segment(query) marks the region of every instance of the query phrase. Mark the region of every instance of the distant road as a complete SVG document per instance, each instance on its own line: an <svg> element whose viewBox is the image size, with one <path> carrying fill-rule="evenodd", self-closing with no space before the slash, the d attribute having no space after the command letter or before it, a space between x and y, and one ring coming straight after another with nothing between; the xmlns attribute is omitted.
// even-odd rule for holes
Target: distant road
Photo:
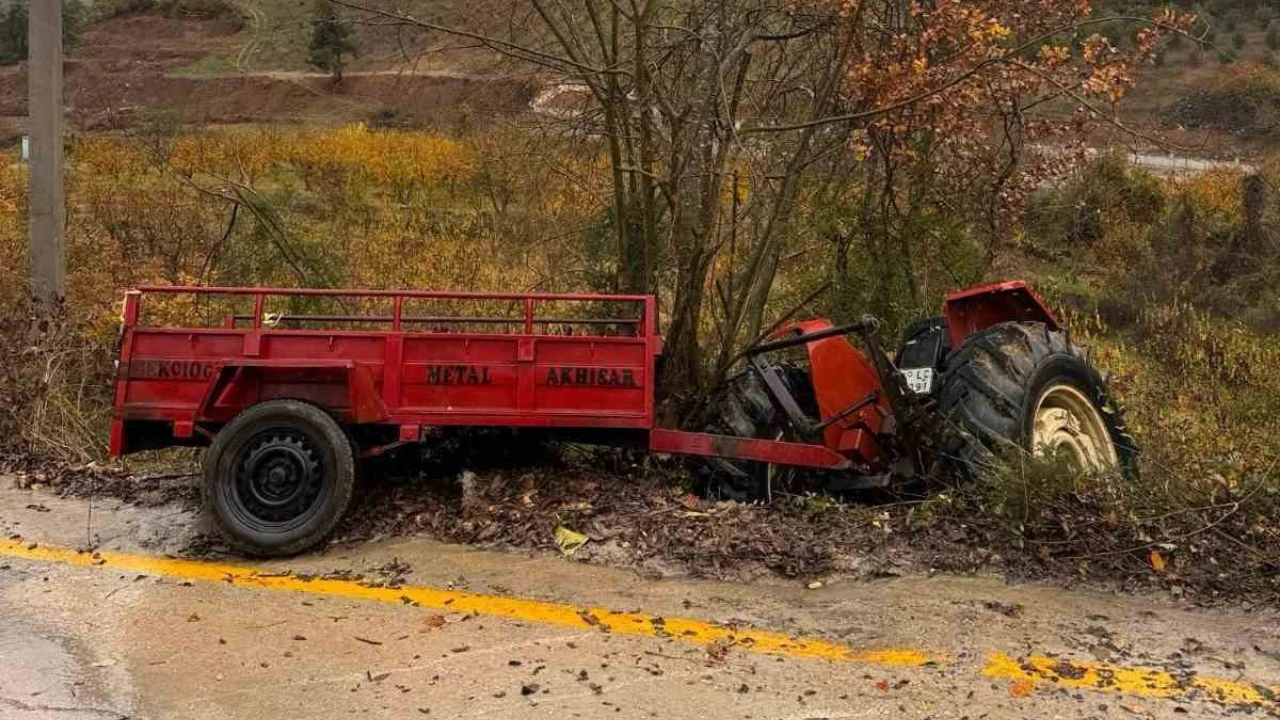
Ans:
<svg viewBox="0 0 1280 720"><path fill-rule="evenodd" d="M1254 174L1260 170L1257 165L1237 160L1224 160L1188 157L1166 154L1140 153L1126 150L1126 155L1131 164L1153 173L1172 177L1181 176L1193 176L1214 170L1231 170L1246 174ZM1065 155L1072 151L1049 146L1036 146L1033 151L1049 155ZM1108 149L1087 148L1085 154L1092 157L1108 152Z"/></svg>

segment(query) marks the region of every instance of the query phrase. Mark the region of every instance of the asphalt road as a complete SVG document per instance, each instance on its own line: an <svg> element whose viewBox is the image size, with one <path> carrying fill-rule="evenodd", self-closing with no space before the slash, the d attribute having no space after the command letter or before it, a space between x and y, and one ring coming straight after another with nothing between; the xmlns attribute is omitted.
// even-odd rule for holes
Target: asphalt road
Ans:
<svg viewBox="0 0 1280 720"><path fill-rule="evenodd" d="M1183 607L1165 599L1008 584L993 578L916 577L830 584L814 590L792 582L732 584L687 580L650 581L624 570L589 566L554 556L487 552L411 538L344 547L281 562L174 559L203 521L177 508L95 507L91 522L99 550L85 553L87 504L16 488L0 477L0 719L318 718L1043 718L1216 717L1277 712L1272 687L1280 686L1280 636L1274 611Z"/></svg>

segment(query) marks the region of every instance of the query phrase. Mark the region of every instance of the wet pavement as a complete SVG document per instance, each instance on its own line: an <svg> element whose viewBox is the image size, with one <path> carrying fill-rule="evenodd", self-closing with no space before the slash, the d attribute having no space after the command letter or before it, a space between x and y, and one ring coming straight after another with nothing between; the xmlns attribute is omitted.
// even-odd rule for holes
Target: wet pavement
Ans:
<svg viewBox="0 0 1280 720"><path fill-rule="evenodd" d="M1280 632L1274 611L1188 608L1164 599L1005 583L997 578L914 577L827 584L814 590L795 582L728 583L645 579L627 570L590 566L555 556L483 551L411 537L333 549L270 564L229 557L215 562L165 559L186 547L203 519L171 506L140 508L109 502L95 506L90 531L100 539L101 555L76 554L86 539L87 503L20 489L0 480L0 619L0 718L478 718L1044 718L1211 717L1276 711L1267 688L1280 685Z"/></svg>

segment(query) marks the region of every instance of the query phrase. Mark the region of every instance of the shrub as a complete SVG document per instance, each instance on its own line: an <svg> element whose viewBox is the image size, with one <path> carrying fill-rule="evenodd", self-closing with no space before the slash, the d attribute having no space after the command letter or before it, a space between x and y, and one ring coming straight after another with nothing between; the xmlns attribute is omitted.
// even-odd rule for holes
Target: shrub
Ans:
<svg viewBox="0 0 1280 720"><path fill-rule="evenodd" d="M228 19L239 19L241 15L237 7L228 0L109 0L100 6L99 12L105 17L121 17L133 15L152 14L166 17L203 20Z"/></svg>
<svg viewBox="0 0 1280 720"><path fill-rule="evenodd" d="M1067 245L1091 247L1102 238L1108 228L1116 224L1133 223L1149 226L1159 218L1163 209L1164 198L1157 179L1133 167L1122 151L1099 157L1084 167L1058 191L1041 197L1029 210L1027 223L1029 231L1049 246L1065 241Z"/></svg>
<svg viewBox="0 0 1280 720"><path fill-rule="evenodd" d="M71 320L63 312L51 318L37 314L25 298L3 306L5 311L0 319L0 342L18 350L0 368L0 401L7 409L0 417L0 452L41 455L58 459L83 462L99 457L109 426L114 348L114 342L104 341L80 321Z"/></svg>
<svg viewBox="0 0 1280 720"><path fill-rule="evenodd" d="M1179 99L1164 112L1166 121L1192 128L1212 128L1248 134L1272 135L1280 130L1280 75L1260 64L1248 62L1238 65L1226 74L1216 87L1199 91Z"/></svg>
<svg viewBox="0 0 1280 720"><path fill-rule="evenodd" d="M1246 37L1243 33L1237 32L1232 35L1232 45L1237 50L1242 50L1246 47L1248 42Z"/></svg>

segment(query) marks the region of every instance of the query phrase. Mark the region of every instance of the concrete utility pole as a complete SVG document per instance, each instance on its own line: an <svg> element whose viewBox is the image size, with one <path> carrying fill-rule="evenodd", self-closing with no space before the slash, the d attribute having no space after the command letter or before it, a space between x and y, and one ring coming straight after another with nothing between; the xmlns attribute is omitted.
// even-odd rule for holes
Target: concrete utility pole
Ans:
<svg viewBox="0 0 1280 720"><path fill-rule="evenodd" d="M29 267L31 290L38 301L51 307L63 297L65 289L63 158L63 73L62 50L62 0L29 0L29 53L28 72L29 96L28 131L31 138L29 201Z"/></svg>

